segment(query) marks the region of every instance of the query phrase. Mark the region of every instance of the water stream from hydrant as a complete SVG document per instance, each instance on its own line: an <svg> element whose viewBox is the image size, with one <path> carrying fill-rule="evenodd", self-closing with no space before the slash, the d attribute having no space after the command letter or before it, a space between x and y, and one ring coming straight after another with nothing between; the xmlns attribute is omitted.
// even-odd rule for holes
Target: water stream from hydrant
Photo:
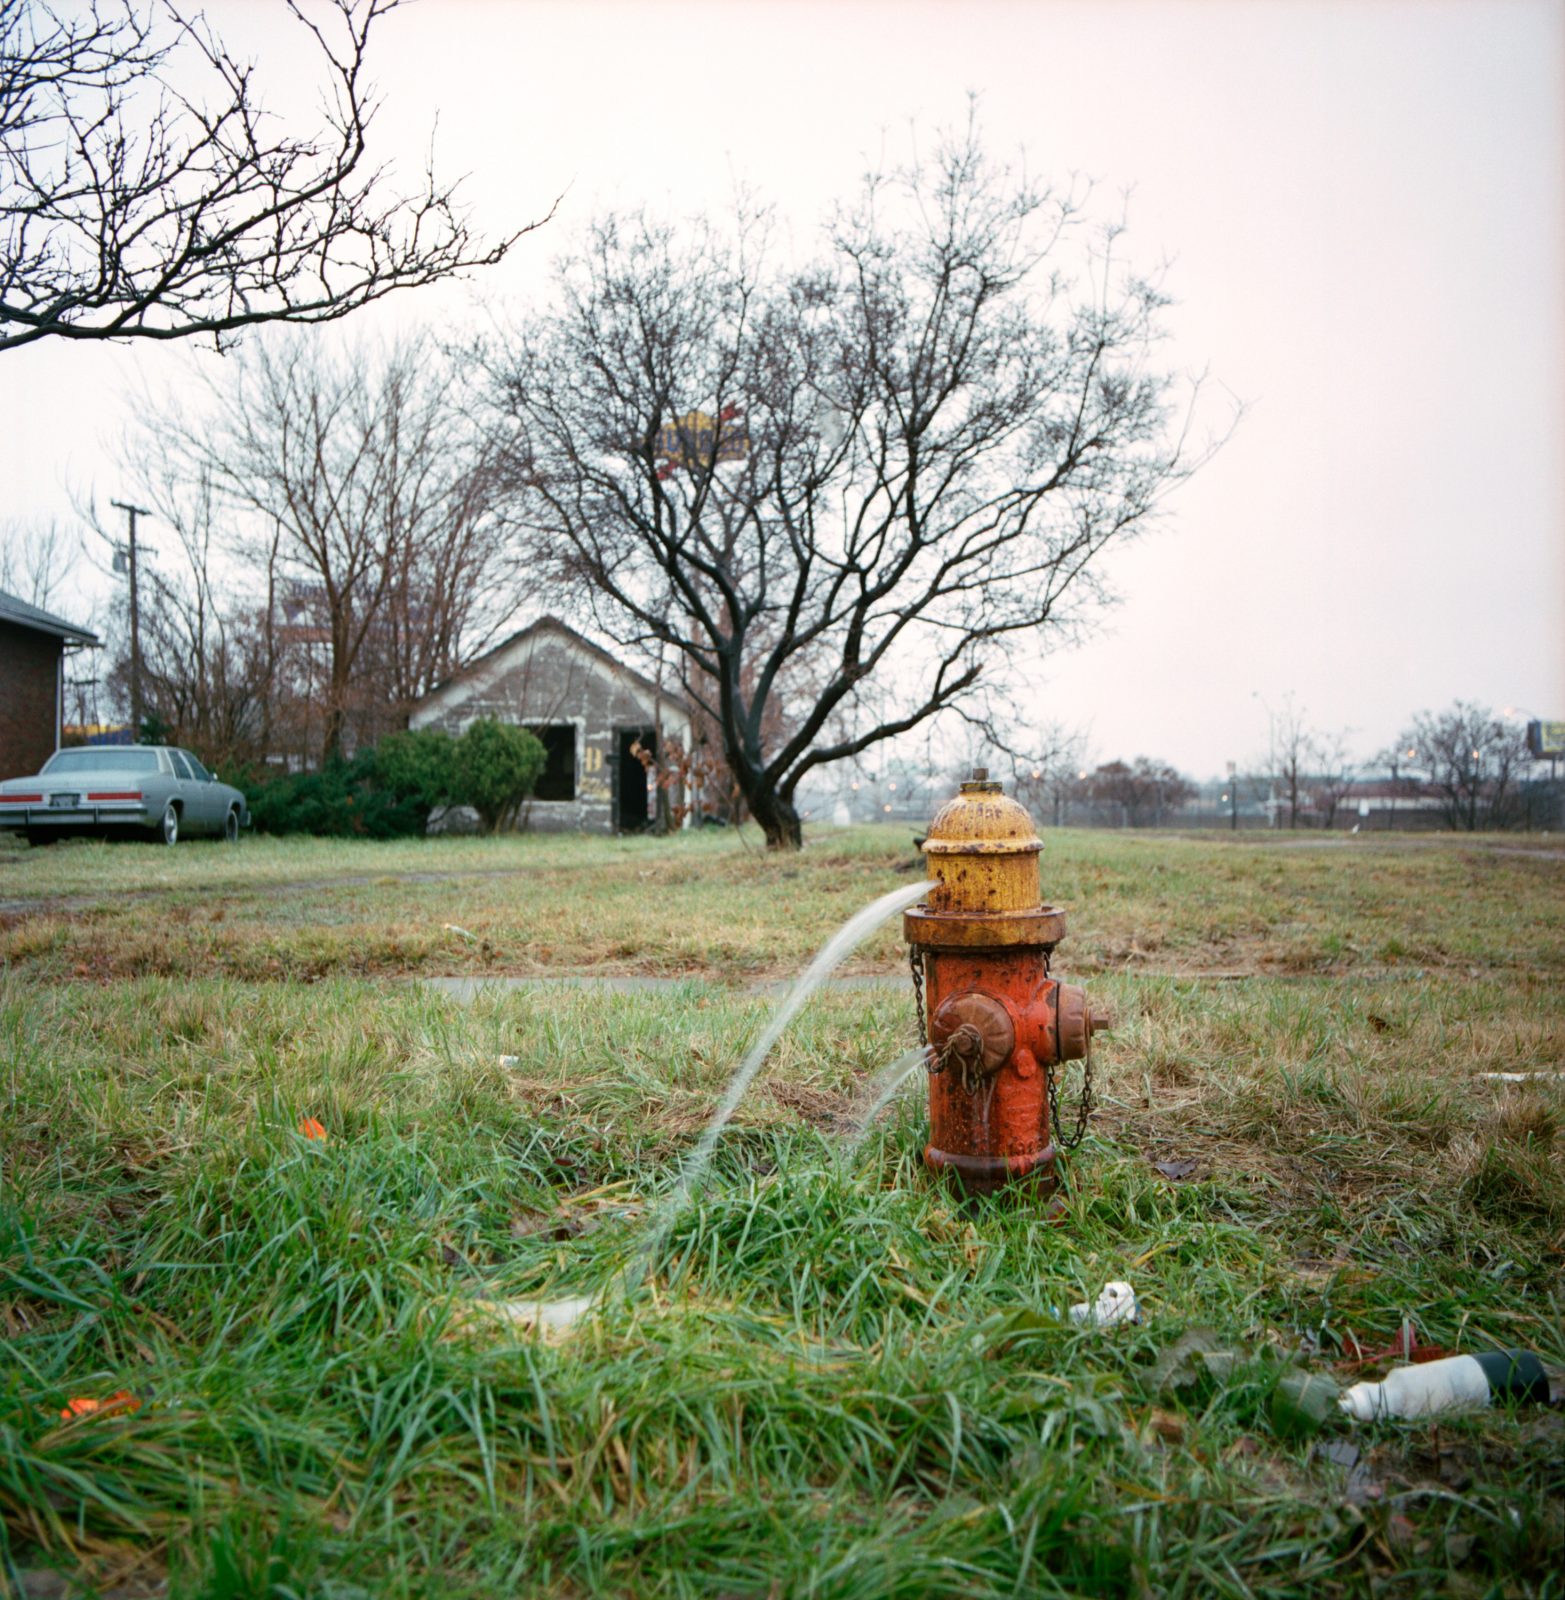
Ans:
<svg viewBox="0 0 1565 1600"><path fill-rule="evenodd" d="M676 1220L706 1177L721 1133L776 1042L826 978L866 937L894 915L919 901L936 883L930 880L888 892L857 912L825 944L777 1006L764 1030L741 1062L701 1136L681 1166L677 1181L649 1219L647 1236L630 1264L609 1285L595 1294L550 1300L527 1299L477 1302L474 1309L497 1319L562 1333L616 1290L628 1296L641 1286L662 1249ZM865 1122L865 1127L910 1072L923 1061L924 1051L916 1051L892 1064L901 1074L883 1092Z"/></svg>
<svg viewBox="0 0 1565 1600"><path fill-rule="evenodd" d="M930 1047L920 1046L905 1052L878 1072L872 1082L873 1097L868 1107L851 1130L842 1135L840 1146L843 1156L853 1155L863 1142L880 1112L887 1106L910 1077L925 1067Z"/></svg>

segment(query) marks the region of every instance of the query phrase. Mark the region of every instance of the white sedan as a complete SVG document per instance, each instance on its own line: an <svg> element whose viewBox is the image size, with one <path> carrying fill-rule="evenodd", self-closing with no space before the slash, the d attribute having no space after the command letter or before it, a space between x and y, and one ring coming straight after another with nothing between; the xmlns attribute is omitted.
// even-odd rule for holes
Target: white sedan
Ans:
<svg viewBox="0 0 1565 1600"><path fill-rule="evenodd" d="M204 834L235 841L250 819L244 794L219 781L189 752L163 745L73 747L55 752L36 776L0 782L0 830L22 831L32 844L42 844L70 834L135 832L171 846L183 835Z"/></svg>

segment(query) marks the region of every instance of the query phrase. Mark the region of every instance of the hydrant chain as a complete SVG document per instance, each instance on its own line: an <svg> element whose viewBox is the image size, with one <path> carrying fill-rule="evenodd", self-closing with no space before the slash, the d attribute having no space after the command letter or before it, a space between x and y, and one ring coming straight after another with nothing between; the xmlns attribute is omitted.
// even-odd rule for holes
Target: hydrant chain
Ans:
<svg viewBox="0 0 1565 1600"><path fill-rule="evenodd" d="M909 961L915 997L915 1009L920 1046L928 1053L929 1043L927 1032L924 991L924 957L922 949L918 945L909 944ZM931 1065L930 1071L940 1071L941 1067Z"/></svg>
<svg viewBox="0 0 1565 1600"><path fill-rule="evenodd" d="M1089 1035L1088 1050L1083 1062L1084 1077L1074 1131L1068 1139L1060 1135L1061 1122L1059 1108L1059 1075L1062 1068L1050 1067L1047 1071L1047 1086L1050 1108L1051 1124L1059 1147L1066 1151L1073 1151L1081 1144L1086 1132L1091 1113L1093 1084L1090 1039Z"/></svg>

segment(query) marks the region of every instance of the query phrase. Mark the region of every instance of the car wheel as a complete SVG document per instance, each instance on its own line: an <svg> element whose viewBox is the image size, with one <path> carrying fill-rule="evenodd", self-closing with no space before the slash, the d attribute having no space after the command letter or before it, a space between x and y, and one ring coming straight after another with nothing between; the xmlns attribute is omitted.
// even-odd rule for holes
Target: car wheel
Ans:
<svg viewBox="0 0 1565 1600"><path fill-rule="evenodd" d="M171 847L177 843L179 837L180 819L177 806L171 801L167 804L156 834L158 841L167 846Z"/></svg>
<svg viewBox="0 0 1565 1600"><path fill-rule="evenodd" d="M231 807L226 816L224 826L224 838L228 843L235 844L239 842L241 829L240 814L237 807Z"/></svg>

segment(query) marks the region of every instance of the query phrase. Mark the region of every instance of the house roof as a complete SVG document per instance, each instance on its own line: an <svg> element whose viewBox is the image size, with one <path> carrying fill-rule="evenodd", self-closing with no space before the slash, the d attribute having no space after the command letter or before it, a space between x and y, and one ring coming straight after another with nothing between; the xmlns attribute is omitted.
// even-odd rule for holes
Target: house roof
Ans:
<svg viewBox="0 0 1565 1600"><path fill-rule="evenodd" d="M596 658L618 676L634 684L649 696L683 708L682 696L665 686L660 686L651 679L627 665L612 653L553 616L546 615L516 631L448 678L435 685L425 698L426 702L482 670L485 665L530 637L545 632L553 632L565 638L571 645Z"/></svg>
<svg viewBox="0 0 1565 1600"><path fill-rule="evenodd" d="M97 635L4 591L0 591L0 621L56 636L68 642L95 646L101 643Z"/></svg>

